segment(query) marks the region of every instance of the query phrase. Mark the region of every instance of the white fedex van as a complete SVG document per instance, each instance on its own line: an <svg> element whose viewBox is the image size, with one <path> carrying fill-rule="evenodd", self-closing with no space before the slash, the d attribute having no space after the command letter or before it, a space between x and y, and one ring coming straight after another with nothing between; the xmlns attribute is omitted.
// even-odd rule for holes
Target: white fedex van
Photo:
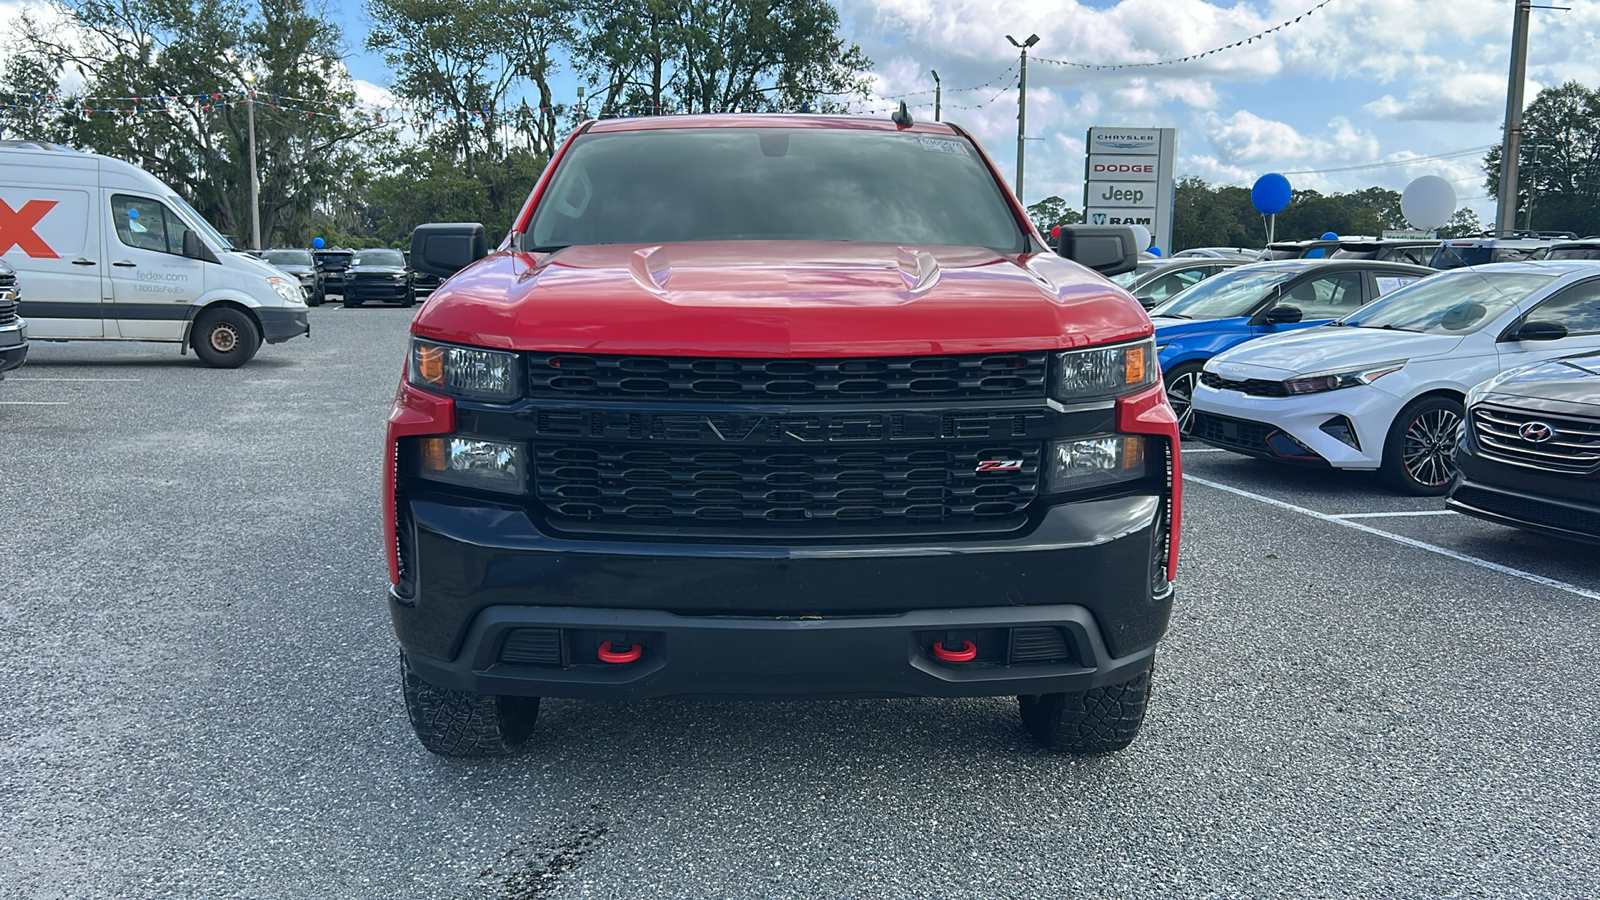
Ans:
<svg viewBox="0 0 1600 900"><path fill-rule="evenodd" d="M171 342L213 367L238 367L253 357L262 342L278 343L310 332L303 290L293 277L235 248L169 187L140 168L123 161L40 142L0 141L0 254L27 287L24 308L31 340L105 340Z"/></svg>

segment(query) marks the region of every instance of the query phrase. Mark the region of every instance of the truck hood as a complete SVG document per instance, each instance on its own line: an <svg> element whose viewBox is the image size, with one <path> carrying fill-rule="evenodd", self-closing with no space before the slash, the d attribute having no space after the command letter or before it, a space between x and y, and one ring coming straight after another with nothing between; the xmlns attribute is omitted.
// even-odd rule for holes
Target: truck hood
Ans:
<svg viewBox="0 0 1600 900"><path fill-rule="evenodd" d="M1462 337L1346 326L1317 326L1251 341L1217 355L1206 368L1233 379L1262 378L1277 380L1297 375L1351 369L1383 362L1435 356L1448 353L1461 343Z"/></svg>
<svg viewBox="0 0 1600 900"><path fill-rule="evenodd" d="M822 357L972 353L1071 348L1150 335L1150 322L1133 298L1102 277L1055 255L1004 256L983 248L830 242L727 241L655 245L589 245L543 254L501 251L458 273L433 294L413 325L413 333L429 338L508 349L640 354Z"/></svg>

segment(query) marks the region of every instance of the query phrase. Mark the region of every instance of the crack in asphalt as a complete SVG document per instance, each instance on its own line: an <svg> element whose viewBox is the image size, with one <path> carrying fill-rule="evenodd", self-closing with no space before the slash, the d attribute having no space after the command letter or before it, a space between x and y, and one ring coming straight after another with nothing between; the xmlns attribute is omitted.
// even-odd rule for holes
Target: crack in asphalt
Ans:
<svg viewBox="0 0 1600 900"><path fill-rule="evenodd" d="M530 841L525 841L505 853L499 863L500 869L492 866L480 873L480 879L499 878L496 897L502 900L530 900L548 895L562 885L562 876L578 868L588 854L595 850L610 832L611 826L603 821L581 826L558 843L536 846Z"/></svg>

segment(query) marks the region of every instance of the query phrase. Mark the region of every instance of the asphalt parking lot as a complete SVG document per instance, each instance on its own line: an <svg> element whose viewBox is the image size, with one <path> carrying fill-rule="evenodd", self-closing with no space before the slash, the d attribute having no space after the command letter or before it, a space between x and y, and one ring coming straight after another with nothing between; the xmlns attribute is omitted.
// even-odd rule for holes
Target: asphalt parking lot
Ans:
<svg viewBox="0 0 1600 900"><path fill-rule="evenodd" d="M400 366L411 309L312 309L313 338L268 347L240 371L211 370L163 345L36 345L28 364L0 384L0 756L0 897L492 898L779 897L1592 897L1600 894L1600 729L1594 711L1600 668L1600 565L1592 551L1444 513L1438 500L1390 497L1373 476L1291 470L1218 452L1189 452L1180 602L1157 666L1155 698L1141 738L1125 753L1087 760L1050 755L1031 744L1011 700L764 703L546 701L531 752L508 761L461 762L432 757L413 740L400 697L395 642L388 626L378 491L384 420Z"/></svg>

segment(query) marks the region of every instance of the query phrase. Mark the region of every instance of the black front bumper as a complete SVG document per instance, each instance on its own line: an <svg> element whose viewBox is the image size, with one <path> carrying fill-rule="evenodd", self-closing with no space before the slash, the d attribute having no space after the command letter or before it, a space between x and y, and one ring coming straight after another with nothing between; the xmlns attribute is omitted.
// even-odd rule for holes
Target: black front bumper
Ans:
<svg viewBox="0 0 1600 900"><path fill-rule="evenodd" d="M1306 467L1325 468L1330 466L1327 460L1301 444L1279 428L1270 424L1196 411L1193 416L1190 437L1211 446L1252 457Z"/></svg>
<svg viewBox="0 0 1600 900"><path fill-rule="evenodd" d="M254 310L261 325L264 342L270 343L280 343L302 335L310 336L309 314L306 309L287 307L282 308L266 307L259 307Z"/></svg>
<svg viewBox="0 0 1600 900"><path fill-rule="evenodd" d="M1544 472L1485 459L1468 443L1458 444L1456 457L1459 473L1446 502L1447 507L1455 511L1500 524L1576 541L1600 545L1600 483L1593 477Z"/></svg>
<svg viewBox="0 0 1600 900"><path fill-rule="evenodd" d="M29 349L25 323L19 321L0 328L0 375L24 365Z"/></svg>
<svg viewBox="0 0 1600 900"><path fill-rule="evenodd" d="M1153 561L1161 551L1162 499L1151 495L1134 495L1053 506L1027 535L1008 538L875 545L777 546L577 540L544 533L518 509L415 500L404 504L414 543L406 597L390 592L394 627L413 669L439 687L493 694L574 697L819 697L986 696L1083 690L1128 679L1145 669L1170 617L1173 591L1166 583L1153 590ZM978 654L971 662L939 660L932 646L963 647L969 640ZM596 652L607 641L615 652L640 647L638 661L606 664Z"/></svg>
<svg viewBox="0 0 1600 900"><path fill-rule="evenodd" d="M349 280L344 285L343 295L346 299L398 302L405 300L410 292L410 285L404 282Z"/></svg>

